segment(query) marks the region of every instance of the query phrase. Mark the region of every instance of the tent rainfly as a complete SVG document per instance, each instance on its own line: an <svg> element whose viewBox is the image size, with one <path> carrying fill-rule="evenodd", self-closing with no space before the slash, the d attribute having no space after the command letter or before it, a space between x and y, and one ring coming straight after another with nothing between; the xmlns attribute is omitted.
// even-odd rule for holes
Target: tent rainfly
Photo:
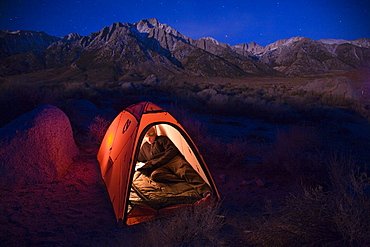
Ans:
<svg viewBox="0 0 370 247"><path fill-rule="evenodd" d="M151 127L155 126L158 135L166 136L173 142L180 152L182 156L192 167L211 189L213 202L220 200L220 196L209 171L195 144L185 130L171 114L162 108L150 102L142 102L128 107L119 114L113 121L109 127L101 144L97 157L100 164L101 173L109 195L117 221L120 226L127 225L131 225L143 222L159 217L172 214L186 208L208 204L205 203L207 199L192 191L193 189L184 182L177 182L161 183L152 181L150 178L145 176L135 169L140 149L144 141L145 134Z"/></svg>

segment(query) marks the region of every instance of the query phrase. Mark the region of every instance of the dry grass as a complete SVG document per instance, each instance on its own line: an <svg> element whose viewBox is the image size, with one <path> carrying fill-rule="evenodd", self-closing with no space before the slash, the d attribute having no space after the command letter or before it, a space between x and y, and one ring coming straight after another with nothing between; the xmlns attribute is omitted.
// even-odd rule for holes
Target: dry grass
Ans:
<svg viewBox="0 0 370 247"><path fill-rule="evenodd" d="M98 116L94 118L94 121L89 127L90 140L98 144L100 144L102 141L111 122L99 116Z"/></svg>
<svg viewBox="0 0 370 247"><path fill-rule="evenodd" d="M172 78L155 85L144 86L139 82L133 82L134 87L128 92L117 82L83 82L73 81L59 82L55 81L51 82L19 82L16 78L0 81L2 97L1 105L7 105L16 99L18 105L13 106L12 112L19 112L18 116L24 113L22 106L37 106L43 103L52 103L74 99L87 99L98 105L108 100L115 102L117 110L124 110L119 107L122 103L126 106L139 101L149 100L159 103L176 102L192 110L221 115L233 115L251 117L274 123L295 123L302 120L302 118L317 119L313 116L318 112L313 109L319 108L323 105L344 109L350 109L364 115L368 113L365 106L360 106L354 102L340 97L328 97L319 94L305 93L298 95L296 91L290 91L294 86L302 83L303 79L279 78L248 78L236 80L215 78L205 79L194 78L186 81ZM200 92L213 89L216 94L209 95L205 98ZM7 122L15 117L10 117L3 122ZM6 116L11 113L3 110Z"/></svg>
<svg viewBox="0 0 370 247"><path fill-rule="evenodd" d="M52 91L43 88L39 88L34 85L26 83L18 83L13 85L7 84L0 84L0 127L4 125L14 119L29 111L30 111L44 103L55 103Z"/></svg>
<svg viewBox="0 0 370 247"><path fill-rule="evenodd" d="M198 111L227 116L244 116L259 119L273 123L277 123L288 124L309 121L317 122L322 120L315 115L319 112L322 116L335 109L344 110L366 116L366 106L352 100L337 96L329 96L324 94L294 90L294 87L303 82L299 79L277 78L272 78L269 80L258 78L239 80L226 79L222 80L213 78L201 81L198 78L191 81L164 82L155 88L161 92L172 96L173 100L183 103L194 111Z"/></svg>
<svg viewBox="0 0 370 247"><path fill-rule="evenodd" d="M350 159L345 159L335 156L328 165L329 169L329 175L331 187L326 190L322 187L305 187L300 191L293 193L286 198L285 206L278 211L273 212L272 216L256 228L254 232L248 236L250 244L254 246L326 246L330 247L339 246L351 246L356 247L369 246L370 242L370 195L368 191L370 185L370 181L366 174L358 172L355 170L348 171L348 169L353 169L354 165Z"/></svg>
<svg viewBox="0 0 370 247"><path fill-rule="evenodd" d="M272 146L270 151L263 161L266 168L279 173L285 173L289 174L291 179L302 182L306 184L314 185L319 184L324 185L327 179L326 175L326 168L323 164L322 156L324 155L322 152L322 143L318 129L314 127L302 126L292 126L288 131L279 130L276 135L276 141Z"/></svg>
<svg viewBox="0 0 370 247"><path fill-rule="evenodd" d="M365 174L356 171L354 162L341 156L333 156L328 163L328 154L322 151L323 144L320 139L320 130L312 125L324 120L334 125L339 121L353 121L356 105L338 98L327 99L318 95L292 95L282 82L272 89L269 84L246 84L217 81L210 83L183 82L174 86L172 77L171 83L150 87L137 87L137 91L128 95L116 84L108 82L89 84L75 82L63 83L38 84L32 85L19 82L15 84L1 84L0 95L2 125L43 103L58 103L75 98L87 99L100 106L108 101L119 110L130 104L145 100L150 100L157 104L177 102L179 105L169 110L188 132L200 149L210 167L238 170L240 164L245 165L245 159L253 154L264 158L261 168L272 176L282 172L289 179L303 185L303 190L293 192L286 200L283 208L271 208L270 218L263 218L247 236L251 246L370 246L370 228L369 224L370 214L369 181ZM187 211L173 217L150 222L146 225L145 246L216 246L222 243L218 233L223 224L223 219L217 216L219 208L203 211ZM210 137L201 122L193 118L188 109L206 113L212 113L222 115L234 115L251 117L274 123L294 124L288 131L279 131L276 135L276 141L268 152L262 153L247 138L237 139L230 143L226 143L216 138ZM109 123L98 116L89 128L93 142L100 142ZM206 99L200 97L197 93L205 89L215 89L218 93ZM303 126L298 124L302 121L311 120L311 126ZM342 108L350 109L349 113L341 113Z"/></svg>
<svg viewBox="0 0 370 247"><path fill-rule="evenodd" d="M201 208L195 208L179 212L178 214L172 217L159 219L145 223L145 234L146 238L143 242L143 246L159 247L180 246L219 246L222 240L218 233L224 223L224 217L219 214L220 206L215 207Z"/></svg>

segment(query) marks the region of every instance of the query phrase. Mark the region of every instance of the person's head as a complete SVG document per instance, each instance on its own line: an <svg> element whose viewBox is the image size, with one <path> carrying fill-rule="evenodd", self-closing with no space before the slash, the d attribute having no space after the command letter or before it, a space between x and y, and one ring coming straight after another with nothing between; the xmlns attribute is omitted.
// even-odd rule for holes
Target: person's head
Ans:
<svg viewBox="0 0 370 247"><path fill-rule="evenodd" d="M155 140L157 136L156 130L155 126L154 126L150 128L145 135L145 141L146 141L150 144L154 143Z"/></svg>

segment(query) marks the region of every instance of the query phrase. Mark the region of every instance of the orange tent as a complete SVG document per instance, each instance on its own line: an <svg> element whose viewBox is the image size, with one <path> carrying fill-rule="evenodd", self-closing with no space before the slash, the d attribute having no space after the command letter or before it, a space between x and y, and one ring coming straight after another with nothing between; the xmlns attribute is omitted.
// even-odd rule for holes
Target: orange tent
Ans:
<svg viewBox="0 0 370 247"><path fill-rule="evenodd" d="M117 221L121 225L130 225L146 221L155 218L159 216L171 214L176 211L202 204L205 198L201 199L194 203L176 203L160 208L154 208L144 204L136 203L131 199L130 195L134 190L133 182L135 171L136 162L145 134L151 127L156 126L158 135L165 135L175 144L185 159L208 185L212 191L214 200L219 200L220 197L214 182L204 161L193 141L184 129L172 115L162 108L150 102L142 102L128 107L115 118L109 127L101 144L97 157L100 164L101 173L107 188L113 207Z"/></svg>

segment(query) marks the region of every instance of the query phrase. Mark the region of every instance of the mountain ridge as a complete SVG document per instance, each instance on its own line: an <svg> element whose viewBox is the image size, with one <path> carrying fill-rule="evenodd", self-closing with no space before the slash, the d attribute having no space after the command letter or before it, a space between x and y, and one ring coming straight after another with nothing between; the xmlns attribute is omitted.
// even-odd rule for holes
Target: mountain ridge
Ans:
<svg viewBox="0 0 370 247"><path fill-rule="evenodd" d="M87 36L82 36L76 33L72 33L60 38L36 31L17 31L1 30L0 35L0 75L4 76L20 74L53 69L77 70L85 74L84 78L92 78L100 74L99 79L106 73L106 80L118 80L141 79L151 74L164 75L207 76L236 77L252 75L273 75L296 76L326 73L336 70L346 71L357 68L370 67L370 39L362 38L351 41L338 39L322 39L317 41L304 37L294 37L287 39L281 39L264 47L255 43L232 45L220 42L213 38L207 37L193 39L182 34L168 25L159 22L156 18L141 20L135 23L125 23L117 22L113 24ZM38 66L29 66L36 63Z"/></svg>

